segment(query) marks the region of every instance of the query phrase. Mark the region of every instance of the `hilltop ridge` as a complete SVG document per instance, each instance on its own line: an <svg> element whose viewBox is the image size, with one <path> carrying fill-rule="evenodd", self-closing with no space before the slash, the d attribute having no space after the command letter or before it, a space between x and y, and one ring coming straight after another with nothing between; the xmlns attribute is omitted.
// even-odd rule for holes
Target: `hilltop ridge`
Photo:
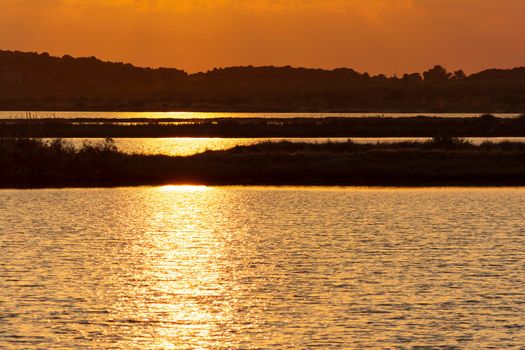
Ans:
<svg viewBox="0 0 525 350"><path fill-rule="evenodd" d="M220 68L192 74L173 68L143 68L120 62L104 62L94 57L74 58L70 56L54 57L46 53L37 53L0 50L0 109L11 110L180 110L207 111L300 111L395 112L522 112L525 108L525 67L509 69L488 69L468 76L461 70L450 72L438 65L422 73L408 73L400 77L360 73L350 68L339 68L331 70L305 68L264 66L258 67L249 66Z"/></svg>

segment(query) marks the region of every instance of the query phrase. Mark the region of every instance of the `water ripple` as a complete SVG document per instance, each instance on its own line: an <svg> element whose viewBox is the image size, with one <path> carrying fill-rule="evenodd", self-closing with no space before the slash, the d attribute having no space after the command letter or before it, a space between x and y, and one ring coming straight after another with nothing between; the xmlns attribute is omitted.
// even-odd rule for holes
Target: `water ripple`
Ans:
<svg viewBox="0 0 525 350"><path fill-rule="evenodd" d="M519 348L525 344L525 213L523 206L525 189L252 188L248 187L214 188L169 186L162 188L31 190L0 190L0 349L74 348L85 349L355 348L444 349Z"/></svg>

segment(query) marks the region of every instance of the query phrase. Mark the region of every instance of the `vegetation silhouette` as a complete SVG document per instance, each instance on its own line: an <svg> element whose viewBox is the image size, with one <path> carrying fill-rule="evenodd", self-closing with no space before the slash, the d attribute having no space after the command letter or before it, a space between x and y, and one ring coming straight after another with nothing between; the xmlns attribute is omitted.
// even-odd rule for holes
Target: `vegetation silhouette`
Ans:
<svg viewBox="0 0 525 350"><path fill-rule="evenodd" d="M46 53L39 54L15 51L0 51L0 110L182 110L205 111L377 111L492 112L519 112L525 110L525 68L503 69L490 69L469 75L460 70L451 73L441 66L436 66L422 73L406 73L400 79L396 76L388 77L383 74L372 75L345 68L331 70L284 67L230 67L192 74L176 69L158 68L137 68L130 64L105 62L94 57L76 58L69 56L53 57Z"/></svg>
<svg viewBox="0 0 525 350"><path fill-rule="evenodd" d="M251 137L256 138L279 137L432 137L438 135L446 137L512 137L525 136L525 115L512 118L498 118L488 113L476 118L424 117L426 116L398 118L372 117L348 118L234 118L194 119L94 119L0 119L0 137L39 137L44 138L63 137L101 138L112 137Z"/></svg>
<svg viewBox="0 0 525 350"><path fill-rule="evenodd" d="M379 185L390 186L505 185L525 185L525 144L508 142L498 143L486 142L478 146L458 139L441 137L425 142L410 142L387 144L356 144L350 140L345 143L263 143L251 146L240 146L224 151L210 151L187 157L150 156L137 154L132 155L119 152L111 140L98 144L86 144L79 149L62 140L45 142L37 139L0 139L0 188L85 187L174 184L237 185Z"/></svg>

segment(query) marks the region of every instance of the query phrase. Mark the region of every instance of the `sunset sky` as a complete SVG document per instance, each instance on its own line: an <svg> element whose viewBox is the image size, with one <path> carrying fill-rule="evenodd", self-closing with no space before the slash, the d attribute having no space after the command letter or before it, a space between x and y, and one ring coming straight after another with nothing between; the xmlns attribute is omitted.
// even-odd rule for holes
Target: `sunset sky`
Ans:
<svg viewBox="0 0 525 350"><path fill-rule="evenodd" d="M130 62L140 66L162 66L175 67L192 72L227 66L242 65L286 65L331 68L345 66L362 72L391 74L425 70L434 64L442 64L450 70L461 68L469 73L490 67L525 66L524 24L525 0L112 0L0 0L0 49L46 52L54 55L95 56L105 60Z"/></svg>

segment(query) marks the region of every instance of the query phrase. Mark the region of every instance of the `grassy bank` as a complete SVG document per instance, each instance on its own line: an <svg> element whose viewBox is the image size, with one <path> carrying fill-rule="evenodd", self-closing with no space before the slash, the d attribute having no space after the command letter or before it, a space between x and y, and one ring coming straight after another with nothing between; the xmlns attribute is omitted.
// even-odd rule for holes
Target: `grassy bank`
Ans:
<svg viewBox="0 0 525 350"><path fill-rule="evenodd" d="M385 185L389 186L464 185L525 185L525 144L505 142L496 144L488 142L478 146L453 138L437 138L427 143L405 143L369 145L356 144L352 142L316 144L280 142L237 147L224 151L211 151L188 157L129 155L119 152L111 140L95 145L86 145L80 150L61 140L46 142L34 139L0 139L0 188L80 187L173 184L184 183L216 185Z"/></svg>
<svg viewBox="0 0 525 350"><path fill-rule="evenodd" d="M477 118L420 117L389 118L381 117L341 118L334 117L322 118L226 118L204 119L38 119L0 119L0 137L73 138L100 138L113 137L117 138L150 137L222 137L226 138L311 137L432 137L436 135L444 135L456 137L512 137L525 136L525 115L513 118L500 118L490 115L483 115Z"/></svg>

